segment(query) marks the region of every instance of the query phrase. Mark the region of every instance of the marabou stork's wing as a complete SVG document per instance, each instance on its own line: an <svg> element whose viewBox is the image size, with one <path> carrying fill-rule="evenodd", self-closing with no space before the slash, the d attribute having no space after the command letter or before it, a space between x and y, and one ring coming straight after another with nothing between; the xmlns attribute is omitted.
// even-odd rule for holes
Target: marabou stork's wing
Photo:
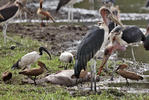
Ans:
<svg viewBox="0 0 149 100"><path fill-rule="evenodd" d="M122 39L128 43L133 43L141 41L144 41L145 40L145 36L141 30L136 26L128 26L123 30Z"/></svg>
<svg viewBox="0 0 149 100"><path fill-rule="evenodd" d="M17 12L19 8L14 4L10 4L12 5L5 6L5 7L0 9L0 13L4 18L5 19L0 19L0 23L9 19L10 18L12 18Z"/></svg>
<svg viewBox="0 0 149 100"><path fill-rule="evenodd" d="M82 69L86 69L87 62L92 58L93 58L93 57L96 53L101 47L104 40L104 29L100 29L99 27L94 27L92 30L88 31L87 35L85 36L78 47L76 60L75 67L75 76L79 76L80 72Z"/></svg>
<svg viewBox="0 0 149 100"><path fill-rule="evenodd" d="M61 7L67 4L70 0L60 0L56 10L57 13Z"/></svg>
<svg viewBox="0 0 149 100"><path fill-rule="evenodd" d="M149 0L147 0L146 3L145 7L149 7Z"/></svg>

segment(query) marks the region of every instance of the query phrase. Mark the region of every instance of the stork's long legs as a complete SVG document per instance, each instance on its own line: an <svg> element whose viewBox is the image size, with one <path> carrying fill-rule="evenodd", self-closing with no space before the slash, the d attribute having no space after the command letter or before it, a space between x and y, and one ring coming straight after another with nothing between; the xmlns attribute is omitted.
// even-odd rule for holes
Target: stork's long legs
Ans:
<svg viewBox="0 0 149 100"><path fill-rule="evenodd" d="M73 8L72 10L73 6L74 5L69 5L68 8L68 22L73 21Z"/></svg>
<svg viewBox="0 0 149 100"><path fill-rule="evenodd" d="M8 37L6 33L8 24L7 21L3 26L3 32L4 40L4 44L5 46L7 41L6 38L14 42L18 45L23 45L19 43L12 39L13 38Z"/></svg>
<svg viewBox="0 0 149 100"><path fill-rule="evenodd" d="M131 46L131 50L134 63L135 62L136 62L135 56L134 53L133 46Z"/></svg>
<svg viewBox="0 0 149 100"><path fill-rule="evenodd" d="M95 59L92 59L91 63L92 61L91 70L91 91L93 91L93 89L96 93L96 63ZM94 90L93 87L93 82L94 84Z"/></svg>

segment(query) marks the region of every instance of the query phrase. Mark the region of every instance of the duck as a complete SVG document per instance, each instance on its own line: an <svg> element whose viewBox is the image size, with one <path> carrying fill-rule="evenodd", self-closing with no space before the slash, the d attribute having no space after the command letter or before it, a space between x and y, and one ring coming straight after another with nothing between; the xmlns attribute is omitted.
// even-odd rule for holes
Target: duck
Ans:
<svg viewBox="0 0 149 100"><path fill-rule="evenodd" d="M38 85L36 83L36 77L44 73L46 68L47 72L48 70L46 66L43 62L39 61L38 62L38 66L41 66L38 68L26 69L24 70L19 72L19 74L22 74L27 76L30 77L34 76L33 81L34 81L34 85Z"/></svg>

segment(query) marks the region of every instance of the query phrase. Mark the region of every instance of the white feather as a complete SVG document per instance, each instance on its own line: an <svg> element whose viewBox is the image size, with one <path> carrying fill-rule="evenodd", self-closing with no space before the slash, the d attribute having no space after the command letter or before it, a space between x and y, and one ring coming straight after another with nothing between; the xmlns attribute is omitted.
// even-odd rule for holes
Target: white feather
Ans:
<svg viewBox="0 0 149 100"><path fill-rule="evenodd" d="M60 58L59 56L60 61L64 62L69 63L70 60L73 60L73 55L69 52L68 52L64 51L66 52L61 53Z"/></svg>
<svg viewBox="0 0 149 100"><path fill-rule="evenodd" d="M31 52L27 54L22 57L20 63L19 61L19 66L22 67L30 67L30 65L37 61L41 56L40 56L38 52L34 51L32 52Z"/></svg>

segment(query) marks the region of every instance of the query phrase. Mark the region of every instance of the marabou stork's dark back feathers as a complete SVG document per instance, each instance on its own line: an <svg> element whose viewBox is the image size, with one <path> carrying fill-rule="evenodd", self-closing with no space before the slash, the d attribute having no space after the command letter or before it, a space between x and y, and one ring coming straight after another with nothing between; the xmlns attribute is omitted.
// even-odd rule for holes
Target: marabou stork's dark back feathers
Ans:
<svg viewBox="0 0 149 100"><path fill-rule="evenodd" d="M147 34L146 39L144 42L144 48L147 50L149 50L149 34L148 36Z"/></svg>
<svg viewBox="0 0 149 100"><path fill-rule="evenodd" d="M149 0L147 0L145 7L149 7Z"/></svg>
<svg viewBox="0 0 149 100"><path fill-rule="evenodd" d="M113 21L111 22L110 22L108 26L109 30L109 34L115 27L116 25Z"/></svg>
<svg viewBox="0 0 149 100"><path fill-rule="evenodd" d="M123 30L122 39L128 43L133 43L141 41L144 41L145 40L145 36L141 30L136 26L128 26Z"/></svg>
<svg viewBox="0 0 149 100"><path fill-rule="evenodd" d="M76 60L74 68L75 72L75 76L78 78L82 69L86 70L84 69L86 69L87 63L96 53L101 47L104 40L104 29L100 29L100 28L96 26L94 27L89 31L88 32L81 42L79 46L78 47L77 53Z"/></svg>
<svg viewBox="0 0 149 100"><path fill-rule="evenodd" d="M60 0L56 10L57 13L61 7L67 4L70 0Z"/></svg>
<svg viewBox="0 0 149 100"><path fill-rule="evenodd" d="M0 9L0 13L4 18L5 19L0 19L0 22L6 21L7 20L16 14L16 13L19 8L14 4L11 4L5 7L1 8Z"/></svg>

